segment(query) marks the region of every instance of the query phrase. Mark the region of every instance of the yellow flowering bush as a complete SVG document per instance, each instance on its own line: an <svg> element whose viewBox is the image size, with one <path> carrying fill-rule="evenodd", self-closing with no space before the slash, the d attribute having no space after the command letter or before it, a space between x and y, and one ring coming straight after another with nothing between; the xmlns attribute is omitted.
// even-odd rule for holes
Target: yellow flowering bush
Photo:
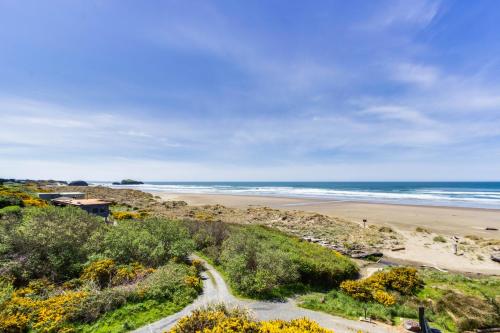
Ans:
<svg viewBox="0 0 500 333"><path fill-rule="evenodd" d="M119 220L124 220L137 219L141 218L141 214L140 213L125 211L118 211L116 212L112 212L112 215L114 219Z"/></svg>
<svg viewBox="0 0 500 333"><path fill-rule="evenodd" d="M4 303L0 315L0 331L5 332L20 332L25 331L29 328L36 332L59 332L63 331L68 332L70 331L64 327L67 322L77 310L78 306L89 294L83 291L72 291L66 292L44 299L35 299L25 296L28 288L23 288L20 293L15 291L10 300Z"/></svg>
<svg viewBox="0 0 500 333"><path fill-rule="evenodd" d="M211 213L209 212L199 211L194 214L194 218L197 220L201 221L210 222L214 221L214 215Z"/></svg>
<svg viewBox="0 0 500 333"><path fill-rule="evenodd" d="M197 289L197 290L201 290L202 285L201 282L200 278L196 276L186 276L184 281L187 286Z"/></svg>
<svg viewBox="0 0 500 333"><path fill-rule="evenodd" d="M323 328L317 324L317 323L306 318L299 319L295 319L288 322L282 320L264 321L260 322L259 333L304 333L332 333L332 331Z"/></svg>
<svg viewBox="0 0 500 333"><path fill-rule="evenodd" d="M340 288L345 292L354 298L358 300L364 301L368 301L372 299L372 291L369 287L363 280L359 281L350 280L346 280L341 283Z"/></svg>
<svg viewBox="0 0 500 333"><path fill-rule="evenodd" d="M195 259L191 261L191 265L195 268L198 273L202 271L203 271L204 267L203 261L201 260Z"/></svg>
<svg viewBox="0 0 500 333"><path fill-rule="evenodd" d="M389 290L395 291L406 296L414 293L424 284L418 275L416 268L397 267L386 271L377 272L370 277L362 280L347 280L342 282L340 286L342 290L356 299L363 301L375 301L387 306L395 304L396 300L395 296L387 292Z"/></svg>
<svg viewBox="0 0 500 333"><path fill-rule="evenodd" d="M208 333L334 333L321 327L317 323L306 318L297 319L289 321L278 320L268 321L256 321L252 319L246 310L236 308L230 310L223 305L216 305L203 309L195 310L191 315L181 319L174 328L167 333L189 333L193 332Z"/></svg>
<svg viewBox="0 0 500 333"><path fill-rule="evenodd" d="M375 290L372 295L374 300L386 306L390 306L395 304L396 300L394 296L387 292L382 290Z"/></svg>
<svg viewBox="0 0 500 333"><path fill-rule="evenodd" d="M18 187L9 187L0 185L0 208L7 206L13 205L24 206L31 207L29 206L40 207L44 207L48 205L47 202L36 197L24 188Z"/></svg>
<svg viewBox="0 0 500 333"><path fill-rule="evenodd" d="M115 262L111 259L103 259L92 262L86 266L80 278L85 281L92 281L98 284L102 288L106 286L110 285L112 277L113 277L116 271L116 267Z"/></svg>
<svg viewBox="0 0 500 333"><path fill-rule="evenodd" d="M25 207L44 207L48 206L48 203L46 201L36 198L29 198L27 199L23 199L22 201Z"/></svg>
<svg viewBox="0 0 500 333"><path fill-rule="evenodd" d="M124 265L117 267L116 271L111 281L112 285L115 286L127 283L130 283L142 278L151 273L154 272L154 268L146 268L139 263L133 263L128 265Z"/></svg>

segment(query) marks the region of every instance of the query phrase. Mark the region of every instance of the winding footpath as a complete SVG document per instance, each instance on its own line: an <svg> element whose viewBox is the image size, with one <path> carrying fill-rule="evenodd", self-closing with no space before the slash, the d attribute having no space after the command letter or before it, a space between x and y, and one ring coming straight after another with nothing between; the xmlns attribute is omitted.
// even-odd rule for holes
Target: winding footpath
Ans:
<svg viewBox="0 0 500 333"><path fill-rule="evenodd" d="M259 320L271 320L275 319L290 320L305 317L315 321L324 328L330 329L337 333L367 332L372 333L393 333L399 331L395 328L387 325L371 323L346 319L324 313L301 308L297 305L293 299L282 302L244 300L238 299L231 294L228 287L220 274L210 265L204 261L206 271L202 272L203 286L203 292L196 300L181 311L133 331L135 333L162 333L167 331L173 327L179 319L190 314L193 310L210 304L223 303L231 307L237 306L250 309L252 314Z"/></svg>

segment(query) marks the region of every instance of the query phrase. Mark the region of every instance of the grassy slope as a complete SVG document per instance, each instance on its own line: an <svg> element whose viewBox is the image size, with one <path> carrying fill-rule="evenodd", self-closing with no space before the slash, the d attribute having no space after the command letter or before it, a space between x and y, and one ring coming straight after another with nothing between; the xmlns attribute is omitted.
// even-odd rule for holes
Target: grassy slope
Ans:
<svg viewBox="0 0 500 333"><path fill-rule="evenodd" d="M115 333L126 332L143 326L175 313L183 309L189 303L183 304L177 304L171 301L159 302L155 300L149 300L141 303L128 304L114 311L107 313L97 321L91 324L78 325L74 328L79 332L90 333L90 332L101 333Z"/></svg>
<svg viewBox="0 0 500 333"><path fill-rule="evenodd" d="M284 251L306 271L324 270L334 276L341 280L347 277L351 277L355 275L358 269L356 265L348 258L334 251L325 248L317 244L306 242L294 236L291 236L277 230L262 226L250 226L232 225L232 232L250 231L258 234L260 244L266 246ZM273 289L272 293L257 295L249 295L239 290L232 281L228 273L224 268L224 265L215 263L213 259L202 252L198 252L199 255L216 268L227 282L233 294L237 297L244 299L284 299L298 294L302 294L314 291L324 290L324 287L308 283L299 282L286 284Z"/></svg>
<svg viewBox="0 0 500 333"><path fill-rule="evenodd" d="M322 311L348 318L355 319L364 315L366 309L368 316L395 324L399 324L399 318L417 318L417 308L420 303L426 302L430 304L434 304L441 299L447 290L451 290L458 291L466 295L478 297L484 299L484 296L492 298L498 298L500 294L500 279L496 277L482 278L468 278L458 274L452 274L430 271L420 271L425 283L424 287L414 298L404 298L397 304L389 308L377 303L366 303L358 301L338 290L333 290L327 293L314 293L302 296L300 299L300 305L306 308ZM457 331L456 323L451 316L444 311L427 312L429 319L433 321L432 326L442 329L444 331L453 332Z"/></svg>

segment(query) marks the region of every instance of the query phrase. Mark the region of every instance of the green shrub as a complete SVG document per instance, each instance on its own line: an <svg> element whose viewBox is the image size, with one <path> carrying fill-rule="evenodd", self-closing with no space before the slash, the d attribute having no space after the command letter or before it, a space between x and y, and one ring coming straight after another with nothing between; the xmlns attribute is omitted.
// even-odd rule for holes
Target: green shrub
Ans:
<svg viewBox="0 0 500 333"><path fill-rule="evenodd" d="M447 242L446 238L442 237L444 236L439 235L437 237L436 235L433 239L434 242L438 242L445 243Z"/></svg>
<svg viewBox="0 0 500 333"><path fill-rule="evenodd" d="M172 258L185 259L192 252L194 245L185 227L179 222L160 219L148 219L143 221L129 220L123 220L105 234L97 252L103 253L107 257L114 259L118 263L128 263L137 262L149 267L155 267L165 263Z"/></svg>
<svg viewBox="0 0 500 333"><path fill-rule="evenodd" d="M220 247L213 245L203 249L204 253L221 266L228 275L229 281L233 288L240 293L254 297L262 297L266 298L281 297L307 286L322 287L335 287L344 279L354 277L357 273L357 267L352 261L336 252L318 245L304 242L297 238L278 231L259 226L231 226L228 230L228 235ZM204 224L208 222L200 222Z"/></svg>
<svg viewBox="0 0 500 333"><path fill-rule="evenodd" d="M189 285L186 281L186 277L197 277L197 273L195 268L190 266L172 263L168 263L168 264L159 268L138 284L138 289L143 298L147 299L164 300L175 300L181 303L196 296L198 291L196 287Z"/></svg>
<svg viewBox="0 0 500 333"><path fill-rule="evenodd" d="M23 202L22 199L12 196L10 196L0 195L0 208L4 208L10 206L23 206Z"/></svg>
<svg viewBox="0 0 500 333"><path fill-rule="evenodd" d="M12 206L7 206L3 208L0 209L0 219L5 218L6 218L11 215L14 215L20 217L22 214L21 207L16 205Z"/></svg>
<svg viewBox="0 0 500 333"><path fill-rule="evenodd" d="M303 296L299 299L301 306L309 309L323 311L335 315L355 319L366 316L373 319L383 321L392 324L400 317L407 318L417 318L418 312L418 304L396 302L394 305L385 305L378 302L369 302L357 300L346 293L339 290L333 290L325 294L323 293L314 293Z"/></svg>
<svg viewBox="0 0 500 333"><path fill-rule="evenodd" d="M89 244L90 240L94 234L103 231L103 225L102 221L78 208L72 207L63 208L50 206L42 208L28 208L24 210L22 220L1 221L2 229L5 233L2 240L3 245L8 248L5 254L7 258L15 258L4 261L2 265L10 274L16 276L18 284L33 278L46 277L53 281L63 281L78 276L90 253Z"/></svg>

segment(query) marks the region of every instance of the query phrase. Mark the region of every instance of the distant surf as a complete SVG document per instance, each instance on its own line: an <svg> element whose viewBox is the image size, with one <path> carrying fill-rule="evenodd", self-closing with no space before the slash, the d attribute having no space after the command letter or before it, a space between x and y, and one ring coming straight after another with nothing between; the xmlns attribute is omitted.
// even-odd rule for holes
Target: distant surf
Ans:
<svg viewBox="0 0 500 333"><path fill-rule="evenodd" d="M252 195L333 200L382 203L441 206L481 208L500 209L500 182L147 182L141 185L115 186L108 182L95 182L94 185L102 185L117 188L133 188L148 191L158 191L167 193L202 194Z"/></svg>

